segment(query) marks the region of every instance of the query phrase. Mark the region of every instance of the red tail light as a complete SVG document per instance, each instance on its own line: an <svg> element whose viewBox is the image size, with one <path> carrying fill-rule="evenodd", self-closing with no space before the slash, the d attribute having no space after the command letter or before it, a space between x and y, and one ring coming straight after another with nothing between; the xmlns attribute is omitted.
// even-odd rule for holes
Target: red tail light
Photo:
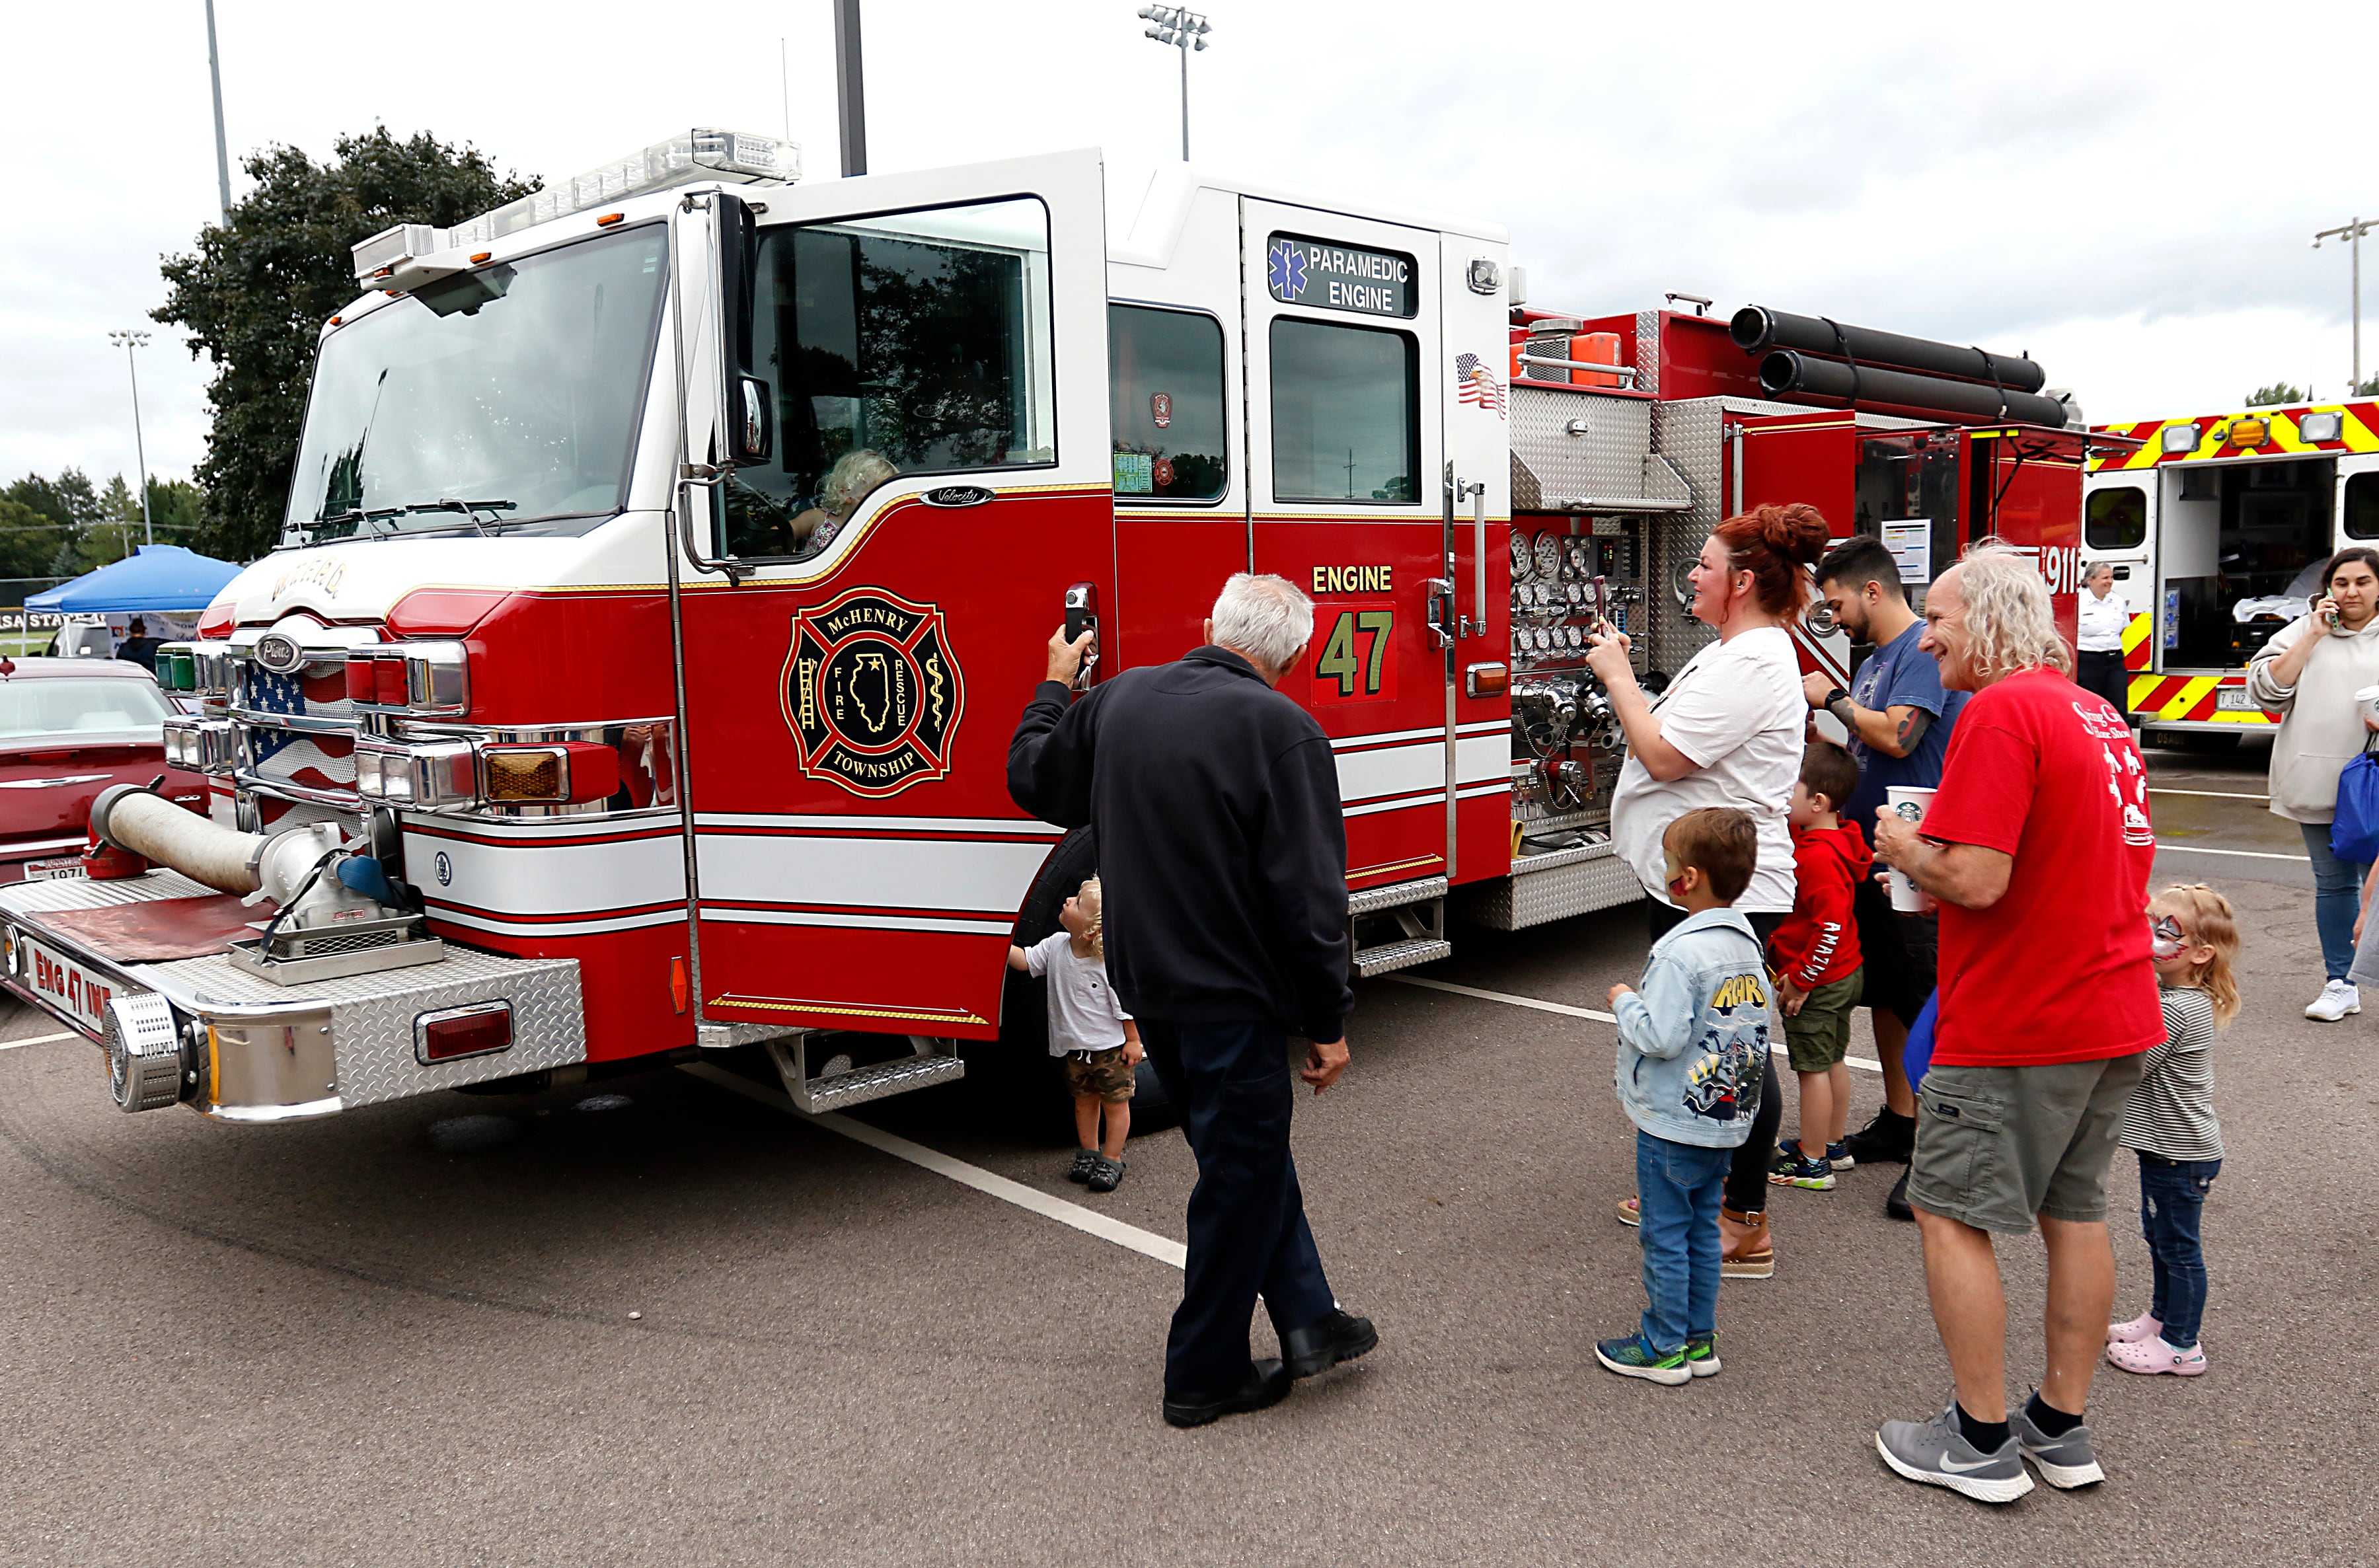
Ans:
<svg viewBox="0 0 2379 1568"><path fill-rule="evenodd" d="M375 701L374 660L367 656L350 655L344 666L345 694L350 702L370 703Z"/></svg>
<svg viewBox="0 0 2379 1568"><path fill-rule="evenodd" d="M408 701L405 660L399 658L376 658L372 662L374 694L371 700L380 705L389 706L405 706Z"/></svg>
<svg viewBox="0 0 2379 1568"><path fill-rule="evenodd" d="M490 1003L418 1015L415 1025L417 1059L425 1065L485 1055L507 1049L513 1041L509 1003Z"/></svg>

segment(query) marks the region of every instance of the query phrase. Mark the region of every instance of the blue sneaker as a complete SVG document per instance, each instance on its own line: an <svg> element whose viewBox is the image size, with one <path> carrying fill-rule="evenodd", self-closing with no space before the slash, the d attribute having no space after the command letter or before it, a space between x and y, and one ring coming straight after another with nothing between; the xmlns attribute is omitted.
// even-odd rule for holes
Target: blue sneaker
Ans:
<svg viewBox="0 0 2379 1568"><path fill-rule="evenodd" d="M1595 1347L1596 1357L1604 1368L1619 1375L1641 1379L1670 1386L1685 1384L1694 1376L1688 1366L1688 1346L1682 1345L1668 1353L1660 1352L1640 1333L1600 1341Z"/></svg>
<svg viewBox="0 0 2379 1568"><path fill-rule="evenodd" d="M1837 1183L1832 1168L1826 1160L1805 1158L1796 1140L1781 1144L1769 1174L1769 1184L1821 1191L1832 1190Z"/></svg>
<svg viewBox="0 0 2379 1568"><path fill-rule="evenodd" d="M1715 1349L1715 1333L1690 1334L1685 1344L1686 1364L1691 1376L1699 1379L1717 1375L1721 1369L1721 1363Z"/></svg>
<svg viewBox="0 0 2379 1568"><path fill-rule="evenodd" d="M1838 1141L1828 1144L1826 1152L1827 1162L1833 1170L1840 1171L1854 1168L1856 1161L1848 1149L1846 1142Z"/></svg>

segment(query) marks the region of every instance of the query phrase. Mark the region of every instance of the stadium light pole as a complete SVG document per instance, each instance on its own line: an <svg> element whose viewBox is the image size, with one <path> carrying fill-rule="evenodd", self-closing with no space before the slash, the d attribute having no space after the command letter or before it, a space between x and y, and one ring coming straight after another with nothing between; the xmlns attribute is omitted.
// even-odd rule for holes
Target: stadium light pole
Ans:
<svg viewBox="0 0 2379 1568"><path fill-rule="evenodd" d="M145 447L141 434L134 351L148 344L151 334L140 330L110 331L108 335L111 344L123 347L127 351L136 436L136 457L139 474L140 494L145 542L153 545L153 525L151 515L149 490L145 466Z"/></svg>
<svg viewBox="0 0 2379 1568"><path fill-rule="evenodd" d="M2360 241L2364 234L2379 226L2379 220L2362 221L2357 216L2345 225L2319 232L2313 239L2312 247L2318 250L2325 239L2340 238L2349 242L2351 258L2350 270L2350 288L2352 328L2352 380L2349 397L2362 395L2360 354Z"/></svg>
<svg viewBox="0 0 2379 1568"><path fill-rule="evenodd" d="M207 27L209 65L213 105L215 144L218 164L219 196L223 225L227 230L230 224L230 194L227 154L213 0L206 0L205 10Z"/></svg>
<svg viewBox="0 0 2379 1568"><path fill-rule="evenodd" d="M1193 50L1203 52L1208 46L1206 36L1211 30L1207 18L1184 6L1142 6L1137 15L1152 24L1143 31L1145 37L1179 51L1181 78L1180 93L1182 129L1182 161L1190 161L1190 130L1187 65L1190 53Z"/></svg>

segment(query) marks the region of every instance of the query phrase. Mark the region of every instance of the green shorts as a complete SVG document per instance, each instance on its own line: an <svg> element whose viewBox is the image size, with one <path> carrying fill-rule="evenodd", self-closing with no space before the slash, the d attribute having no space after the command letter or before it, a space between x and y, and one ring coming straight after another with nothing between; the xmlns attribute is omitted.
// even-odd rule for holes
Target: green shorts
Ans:
<svg viewBox="0 0 2379 1568"><path fill-rule="evenodd" d="M1136 1067L1125 1059L1125 1048L1120 1046L1094 1053L1070 1052L1064 1058L1064 1073L1070 1092L1078 1097L1094 1097L1109 1104L1122 1104L1132 1099L1136 1085Z"/></svg>
<svg viewBox="0 0 2379 1568"><path fill-rule="evenodd" d="M2143 1074L2143 1054L2095 1061L2018 1067L1933 1066L1923 1079L1907 1192L1914 1207L1983 1230L2013 1234L2031 1230L2039 1217L2076 1223L2100 1223L2107 1215L2106 1180L2125 1102Z"/></svg>
<svg viewBox="0 0 2379 1568"><path fill-rule="evenodd" d="M1842 1062L1846 1056L1852 1014L1863 995L1864 968L1845 979L1822 984L1808 994L1799 1012L1783 1019L1790 1067L1797 1073L1821 1073Z"/></svg>

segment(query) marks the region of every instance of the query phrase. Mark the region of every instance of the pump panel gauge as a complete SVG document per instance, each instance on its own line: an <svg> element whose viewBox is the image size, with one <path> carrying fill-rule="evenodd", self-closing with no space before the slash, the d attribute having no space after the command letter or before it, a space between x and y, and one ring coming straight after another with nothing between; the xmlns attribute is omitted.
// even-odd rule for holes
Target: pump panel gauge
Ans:
<svg viewBox="0 0 2379 1568"><path fill-rule="evenodd" d="M1533 558L1530 541L1527 535L1516 530L1510 534L1511 578L1516 585L1526 582L1532 573Z"/></svg>
<svg viewBox="0 0 2379 1568"><path fill-rule="evenodd" d="M1549 531L1538 536L1535 544L1535 563L1536 574L1540 579L1551 581L1557 577L1562 559L1562 538Z"/></svg>

